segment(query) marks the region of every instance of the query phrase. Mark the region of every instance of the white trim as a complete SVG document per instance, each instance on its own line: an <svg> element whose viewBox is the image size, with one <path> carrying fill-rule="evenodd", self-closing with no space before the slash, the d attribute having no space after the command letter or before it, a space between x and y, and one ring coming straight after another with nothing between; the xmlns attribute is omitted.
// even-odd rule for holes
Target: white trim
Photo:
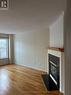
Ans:
<svg viewBox="0 0 71 95"><path fill-rule="evenodd" d="M61 52L60 51L48 50L48 53L58 57L61 57Z"/></svg>

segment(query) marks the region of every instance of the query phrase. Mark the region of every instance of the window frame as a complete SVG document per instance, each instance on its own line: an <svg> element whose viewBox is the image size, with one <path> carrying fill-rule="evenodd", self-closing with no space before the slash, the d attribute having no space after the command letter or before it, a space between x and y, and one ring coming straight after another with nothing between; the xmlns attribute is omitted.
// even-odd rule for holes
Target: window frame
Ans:
<svg viewBox="0 0 71 95"><path fill-rule="evenodd" d="M8 54L8 58L0 58L0 60L7 59L9 59L9 38L7 37L0 37L0 39L7 39L8 41L8 52L7 50Z"/></svg>

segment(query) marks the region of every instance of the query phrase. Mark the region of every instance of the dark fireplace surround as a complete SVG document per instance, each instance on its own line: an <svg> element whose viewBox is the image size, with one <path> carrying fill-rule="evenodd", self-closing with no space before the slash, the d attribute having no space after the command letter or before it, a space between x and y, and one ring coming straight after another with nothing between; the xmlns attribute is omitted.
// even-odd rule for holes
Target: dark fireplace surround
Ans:
<svg viewBox="0 0 71 95"><path fill-rule="evenodd" d="M49 74L43 75L42 76L44 82L46 86L46 87L49 91L54 90L59 90L59 85L60 87L59 80L60 78L59 77L60 73L59 75L59 69L60 59L59 61L60 58L51 54L48 54L48 58L49 68Z"/></svg>

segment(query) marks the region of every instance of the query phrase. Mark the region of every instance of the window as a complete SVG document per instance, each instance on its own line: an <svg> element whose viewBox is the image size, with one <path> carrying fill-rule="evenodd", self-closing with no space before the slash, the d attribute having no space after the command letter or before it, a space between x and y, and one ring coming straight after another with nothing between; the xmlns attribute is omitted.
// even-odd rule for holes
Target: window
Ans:
<svg viewBox="0 0 71 95"><path fill-rule="evenodd" d="M0 39L0 59L8 58L8 39Z"/></svg>

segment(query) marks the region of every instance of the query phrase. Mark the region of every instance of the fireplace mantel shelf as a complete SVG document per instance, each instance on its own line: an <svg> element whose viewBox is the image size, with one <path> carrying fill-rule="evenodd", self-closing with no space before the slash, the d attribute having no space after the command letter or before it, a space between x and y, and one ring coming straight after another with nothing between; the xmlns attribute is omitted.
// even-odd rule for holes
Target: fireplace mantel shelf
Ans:
<svg viewBox="0 0 71 95"><path fill-rule="evenodd" d="M48 49L57 51L64 52L64 48L59 48L53 47L49 47Z"/></svg>

